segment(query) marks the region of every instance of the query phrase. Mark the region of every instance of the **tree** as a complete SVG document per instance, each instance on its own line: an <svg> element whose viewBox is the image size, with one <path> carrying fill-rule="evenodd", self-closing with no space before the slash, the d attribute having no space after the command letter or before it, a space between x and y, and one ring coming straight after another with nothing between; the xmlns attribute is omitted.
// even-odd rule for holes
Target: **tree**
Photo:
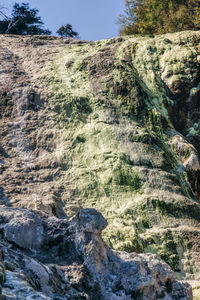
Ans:
<svg viewBox="0 0 200 300"><path fill-rule="evenodd" d="M73 31L72 26L73 25L67 24L65 26L61 26L58 30L57 32L60 36L65 37L71 37L78 38L79 34L77 32Z"/></svg>
<svg viewBox="0 0 200 300"><path fill-rule="evenodd" d="M121 26L120 34L122 35L131 34L162 33L179 31L184 30L200 30L200 0L125 0L125 14L119 16L118 22Z"/></svg>
<svg viewBox="0 0 200 300"><path fill-rule="evenodd" d="M21 4L15 3L13 7L11 16L9 17L4 16L3 20L0 21L0 33L3 34L5 33L10 34L29 35L27 34L34 35L41 35L46 34L48 35L52 33L47 29L43 29L43 23L40 17L36 15L38 14L38 10L36 9L30 9L28 3L23 3Z"/></svg>

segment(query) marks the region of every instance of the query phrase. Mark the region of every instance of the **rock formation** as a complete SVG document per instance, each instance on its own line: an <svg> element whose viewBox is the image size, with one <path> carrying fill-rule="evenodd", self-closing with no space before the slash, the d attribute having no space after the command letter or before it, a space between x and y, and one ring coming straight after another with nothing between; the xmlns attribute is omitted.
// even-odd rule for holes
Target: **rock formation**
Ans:
<svg viewBox="0 0 200 300"><path fill-rule="evenodd" d="M102 230L107 226L107 222L101 214L94 209L84 209L78 212L76 216L69 221L65 219L59 219L55 217L50 217L46 214L41 212L33 212L25 209L9 208L0 208L1 220L1 237L0 244L3 257L0 266L1 282L1 299L81 299L123 300L134 299L192 299L192 290L188 283L177 281L174 274L167 264L163 263L155 254L128 254L124 252L113 251L107 247L101 236Z"/></svg>
<svg viewBox="0 0 200 300"><path fill-rule="evenodd" d="M1 176L0 191L0 201L2 208L17 209L27 209L46 214L51 218L55 217L63 219L72 217L83 208L88 207L98 209L108 221L108 225L104 231L103 238L111 248L129 252L158 254L175 271L178 278L194 281L198 291L200 275L200 202L199 120L200 82L200 32L189 32L152 36L132 36L94 42L87 42L64 38L41 36L0 36L0 63L1 67L0 80L0 172ZM22 229L27 237L26 241L29 246L40 247L41 220L30 216L22 227L14 219L5 231L5 238L19 246L14 239L19 239ZM145 254L136 257L145 257Z"/></svg>

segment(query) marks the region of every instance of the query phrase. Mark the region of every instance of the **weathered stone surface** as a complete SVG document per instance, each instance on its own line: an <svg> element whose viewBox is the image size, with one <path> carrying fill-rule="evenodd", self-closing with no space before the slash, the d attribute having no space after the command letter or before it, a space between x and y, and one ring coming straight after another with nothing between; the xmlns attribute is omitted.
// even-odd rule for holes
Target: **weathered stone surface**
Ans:
<svg viewBox="0 0 200 300"><path fill-rule="evenodd" d="M2 236L0 240L0 246L4 255L5 272L3 267L2 271L5 276L0 282L3 287L1 297L7 299L63 299L70 300L74 299L125 300L133 299L138 300L177 299L188 300L192 299L191 288L186 282L177 281L176 277L167 264L161 261L158 256L151 254L138 254L134 253L130 254L124 252L114 251L109 248L102 239L101 232L107 224L104 218L99 212L94 209L83 209L73 218L69 221L52 217L49 218L45 213L34 213L27 210L22 210L20 223L26 230L27 224L26 219L31 217L32 221L29 225L32 229L29 234L33 234L35 224L41 223L44 229L43 234L43 239L40 243L40 248L33 251L26 246L15 243ZM19 217L19 209L12 209L12 214L10 208L1 208L0 214L2 222L6 223L4 228ZM17 234L19 241L23 241L24 235L23 227ZM7 214L8 218L4 218Z"/></svg>
<svg viewBox="0 0 200 300"><path fill-rule="evenodd" d="M200 50L199 45L200 33L188 31L151 37L134 36L86 43L82 41L39 36L0 36L0 63L1 67L0 82L0 145L0 174L1 178L0 197L1 205L45 211L49 216L66 217L74 216L81 207L91 207L100 210L109 222L103 234L106 241L112 248L119 250L156 253L169 264L181 279L200 280L200 207L199 132ZM82 276L82 271L76 268L77 278ZM35 248L30 241L27 248ZM8 238L13 240L11 231Z"/></svg>
<svg viewBox="0 0 200 300"><path fill-rule="evenodd" d="M89 208L91 209L86 209L82 210L77 214L76 219L78 219L78 223L80 227L80 230L83 231L90 233L98 233L100 234L104 228L105 229L107 226L107 222L101 214L94 209L93 209Z"/></svg>
<svg viewBox="0 0 200 300"><path fill-rule="evenodd" d="M43 239L43 228L41 220L32 213L30 211L17 209L17 210L12 208L6 209L0 208L0 216L1 220L0 227L3 232L5 238L10 242L14 243L18 246L25 249L32 249L39 248Z"/></svg>
<svg viewBox="0 0 200 300"><path fill-rule="evenodd" d="M0 294L1 296L2 289L3 283L4 285L5 277L5 271L4 260L4 256L2 250L0 250Z"/></svg>

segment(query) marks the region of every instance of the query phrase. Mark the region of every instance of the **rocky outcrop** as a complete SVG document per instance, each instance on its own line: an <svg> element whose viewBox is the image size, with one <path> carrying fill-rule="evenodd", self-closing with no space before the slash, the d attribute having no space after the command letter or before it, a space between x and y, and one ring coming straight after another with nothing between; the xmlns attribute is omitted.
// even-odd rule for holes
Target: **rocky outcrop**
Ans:
<svg viewBox="0 0 200 300"><path fill-rule="evenodd" d="M107 226L107 222L101 214L94 209L82 209L75 217L68 221L64 219L58 219L41 212L32 212L24 209L8 208L0 208L1 220L1 235L0 244L3 255L0 272L2 288L1 295L2 299L93 299L112 300L145 299L178 299L187 300L192 299L191 287L187 283L178 281L168 265L162 262L155 254L138 254L113 251L107 247L101 236L101 232ZM18 225L13 227L17 221ZM33 238L32 242L28 236ZM37 239L33 233L37 234Z"/></svg>
<svg viewBox="0 0 200 300"><path fill-rule="evenodd" d="M83 207L97 208L109 222L102 235L112 249L130 252L158 254L163 260L169 264L179 278L199 281L200 259L200 214L199 191L200 176L199 163L199 120L200 32L187 32L154 36L132 36L94 42L88 42L43 36L8 36L4 35L0 37L0 62L1 66L0 81L1 102L0 107L0 176L0 205L46 212L49 215L61 218L72 217ZM28 231L26 245L39 244L44 242L39 234L41 230L40 223L34 222L30 214L25 225ZM15 244L22 226L13 220L6 232L7 238ZM31 233L30 225L35 228Z"/></svg>

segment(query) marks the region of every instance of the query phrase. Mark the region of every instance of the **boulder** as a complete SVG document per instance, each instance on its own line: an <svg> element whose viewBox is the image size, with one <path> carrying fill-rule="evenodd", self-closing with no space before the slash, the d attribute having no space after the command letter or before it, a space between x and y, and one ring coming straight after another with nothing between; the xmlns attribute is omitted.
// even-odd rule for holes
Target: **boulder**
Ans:
<svg viewBox="0 0 200 300"><path fill-rule="evenodd" d="M137 300L175 299L192 300L192 292L189 284L178 280L168 265L162 261L157 255L149 254L140 254L115 251L109 248L105 243L101 235L108 223L100 212L92 208L87 208L80 211L70 220L49 217L46 213L36 213L22 209L0 208L1 228L4 233L1 237L0 243L4 256L4 262L0 270L2 274L0 282L2 286L2 298L11 299L18 297L22 299L73 299L126 300L133 299Z"/></svg>

